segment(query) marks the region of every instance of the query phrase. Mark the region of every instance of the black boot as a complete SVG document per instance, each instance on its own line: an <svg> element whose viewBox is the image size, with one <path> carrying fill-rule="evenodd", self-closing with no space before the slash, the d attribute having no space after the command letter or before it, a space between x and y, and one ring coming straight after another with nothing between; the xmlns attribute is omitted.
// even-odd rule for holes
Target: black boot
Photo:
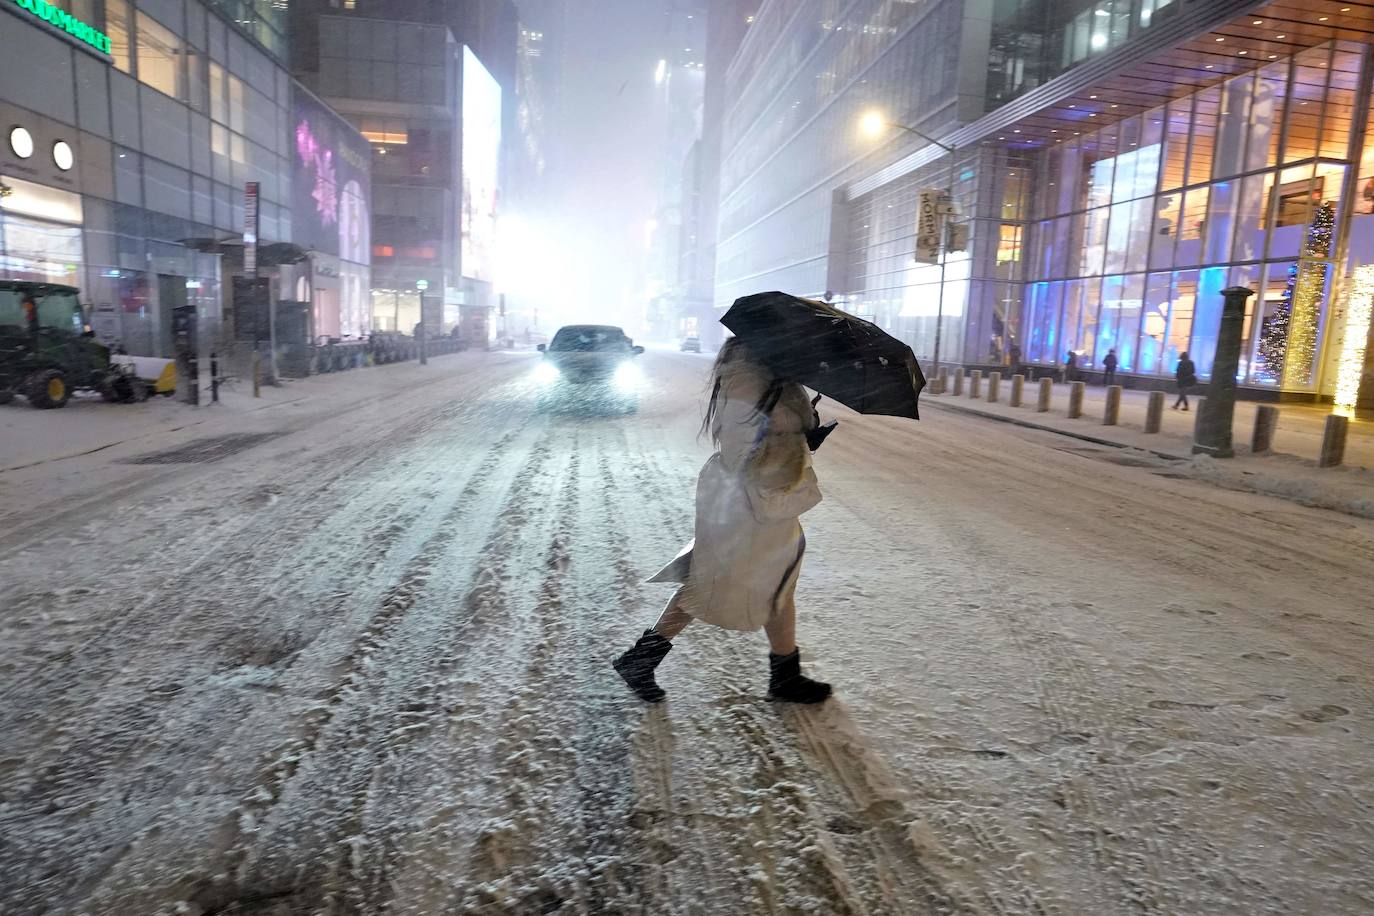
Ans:
<svg viewBox="0 0 1374 916"><path fill-rule="evenodd" d="M770 676L769 699L809 704L821 703L831 695L831 688L829 684L816 681L801 674L799 650L795 650L790 654L781 656L770 653Z"/></svg>
<svg viewBox="0 0 1374 916"><path fill-rule="evenodd" d="M633 647L614 661L613 666L631 689L645 702L660 702L667 694L656 684L654 670L672 648L672 642L652 630L647 630Z"/></svg>

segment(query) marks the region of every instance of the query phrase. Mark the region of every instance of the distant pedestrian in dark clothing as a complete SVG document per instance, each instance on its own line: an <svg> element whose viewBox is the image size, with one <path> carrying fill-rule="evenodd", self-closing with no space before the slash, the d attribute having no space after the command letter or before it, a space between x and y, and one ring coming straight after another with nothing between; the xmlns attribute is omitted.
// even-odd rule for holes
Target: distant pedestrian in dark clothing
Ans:
<svg viewBox="0 0 1374 916"><path fill-rule="evenodd" d="M1015 343L1011 343L1008 350L1009 362L1014 374L1019 374L1021 370L1021 351L1019 346Z"/></svg>
<svg viewBox="0 0 1374 916"><path fill-rule="evenodd" d="M1077 381L1077 354L1070 350L1066 355L1063 373L1063 379L1065 383Z"/></svg>
<svg viewBox="0 0 1374 916"><path fill-rule="evenodd" d="M1178 398L1173 406L1175 410L1181 409L1185 411L1189 411L1188 391L1197 384L1196 367L1186 351L1181 354L1176 370L1176 381L1178 389Z"/></svg>
<svg viewBox="0 0 1374 916"><path fill-rule="evenodd" d="M1110 349L1103 361L1104 373L1104 385L1109 386L1114 385L1116 380L1116 372L1118 361L1115 349Z"/></svg>

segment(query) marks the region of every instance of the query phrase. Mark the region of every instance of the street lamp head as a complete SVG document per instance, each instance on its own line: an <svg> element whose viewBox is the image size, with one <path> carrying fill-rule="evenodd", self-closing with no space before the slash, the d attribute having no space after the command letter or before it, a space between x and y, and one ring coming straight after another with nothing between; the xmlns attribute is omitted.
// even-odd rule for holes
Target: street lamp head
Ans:
<svg viewBox="0 0 1374 916"><path fill-rule="evenodd" d="M860 129L863 134L871 138L878 138L889 128L889 121L882 112L875 109L867 111L860 118Z"/></svg>

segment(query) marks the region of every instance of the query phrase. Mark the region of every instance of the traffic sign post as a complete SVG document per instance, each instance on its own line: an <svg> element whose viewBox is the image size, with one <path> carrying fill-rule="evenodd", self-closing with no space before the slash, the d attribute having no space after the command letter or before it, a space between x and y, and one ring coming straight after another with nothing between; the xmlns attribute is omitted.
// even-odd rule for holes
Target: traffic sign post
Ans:
<svg viewBox="0 0 1374 916"><path fill-rule="evenodd" d="M421 365L427 365L427 331L425 303L426 299L425 293L430 283L425 279L420 279L415 282L419 294L419 308L420 316L418 338L418 345Z"/></svg>

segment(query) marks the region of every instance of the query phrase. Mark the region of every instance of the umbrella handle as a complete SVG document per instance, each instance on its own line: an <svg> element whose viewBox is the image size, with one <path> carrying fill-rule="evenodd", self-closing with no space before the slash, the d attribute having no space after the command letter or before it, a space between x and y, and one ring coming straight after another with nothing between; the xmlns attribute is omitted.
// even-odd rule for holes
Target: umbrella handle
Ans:
<svg viewBox="0 0 1374 916"><path fill-rule="evenodd" d="M814 409L823 397L821 394L817 394L811 401L811 405Z"/></svg>

